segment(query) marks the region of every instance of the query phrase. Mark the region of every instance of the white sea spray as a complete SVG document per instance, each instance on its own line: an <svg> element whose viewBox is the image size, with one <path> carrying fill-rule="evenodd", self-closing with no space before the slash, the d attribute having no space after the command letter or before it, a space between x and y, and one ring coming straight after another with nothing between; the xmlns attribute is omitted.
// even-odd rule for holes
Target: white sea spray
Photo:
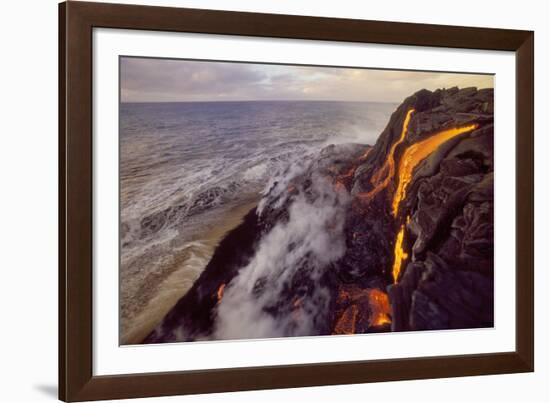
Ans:
<svg viewBox="0 0 550 403"><path fill-rule="evenodd" d="M321 277L330 264L340 258L345 252L345 240L343 230L346 206L350 202L347 193L335 191L330 181L315 172L311 177L312 182L308 192L301 191L293 199L288 209L289 215L288 221L276 224L261 240L252 259L227 286L217 312L214 339L256 338L307 335L314 331L314 322L318 316L326 312L330 298L329 290L320 284ZM301 300L295 315L286 315L278 316L267 312L267 308L276 305L285 298L285 291L299 270L315 285L311 294ZM257 292L257 284L265 284L261 292Z"/></svg>

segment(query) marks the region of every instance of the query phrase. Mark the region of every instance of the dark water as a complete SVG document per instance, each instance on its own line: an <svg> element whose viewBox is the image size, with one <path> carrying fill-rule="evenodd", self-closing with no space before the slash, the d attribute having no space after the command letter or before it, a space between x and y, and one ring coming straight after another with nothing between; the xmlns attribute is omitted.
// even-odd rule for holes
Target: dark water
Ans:
<svg viewBox="0 0 550 403"><path fill-rule="evenodd" d="M220 216L235 206L257 198L271 178L294 162L332 143L353 143L374 144L395 109L396 104L333 102L281 101L269 102L225 102L122 104L120 110L120 158L121 226L121 299L123 319L130 321L155 294L146 284L153 278L163 278L163 268L170 264L168 256L174 249L191 242L197 242L197 235L216 223ZM201 261L194 270L205 263Z"/></svg>

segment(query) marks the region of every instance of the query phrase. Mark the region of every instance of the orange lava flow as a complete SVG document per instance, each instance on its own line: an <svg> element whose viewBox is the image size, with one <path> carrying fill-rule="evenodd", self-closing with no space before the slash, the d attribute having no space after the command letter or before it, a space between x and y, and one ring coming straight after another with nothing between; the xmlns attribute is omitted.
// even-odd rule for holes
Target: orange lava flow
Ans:
<svg viewBox="0 0 550 403"><path fill-rule="evenodd" d="M417 142L406 149L400 161L398 171L398 184L394 196L392 204L392 213L395 218L398 214L400 202L406 197L406 189L412 178L414 168L423 160L427 157L441 145L452 138L464 133L471 131L477 128L478 124L471 124L465 126L448 129L437 133L422 141Z"/></svg>
<svg viewBox="0 0 550 403"><path fill-rule="evenodd" d="M404 237L405 229L405 225L402 225L397 235L394 248L394 261L392 273L394 281L394 283L397 282L398 277L400 273L402 264L408 257L408 254L404 251L403 246Z"/></svg>
<svg viewBox="0 0 550 403"><path fill-rule="evenodd" d="M334 180L334 185L336 190L339 191L347 191L347 187L346 184L350 184L353 178L353 176L357 167L357 166L354 165L346 172L342 174L335 177Z"/></svg>
<svg viewBox="0 0 550 403"><path fill-rule="evenodd" d="M370 289L369 292L369 301L370 313L369 322L370 326L379 326L391 323L390 314L390 307L388 295L380 290L376 289Z"/></svg>
<svg viewBox="0 0 550 403"><path fill-rule="evenodd" d="M367 149L359 159L359 161L362 161L366 159L373 148L372 147L368 149Z"/></svg>
<svg viewBox="0 0 550 403"><path fill-rule="evenodd" d="M406 135L411 118L414 109L409 109L403 123L402 131L399 140L394 143L391 147L384 165L372 176L372 180L374 187L371 191L360 193L357 196L362 200L369 201L382 190L386 188L391 181L395 173L395 158L394 156L396 148L405 140Z"/></svg>
<svg viewBox="0 0 550 403"><path fill-rule="evenodd" d="M357 286L341 286L338 297L338 303L343 305L344 308L337 320L333 330L333 334L352 334L356 333L357 327L362 328L366 328L382 326L391 323L391 310L388 295L381 290L373 288L361 288Z"/></svg>
<svg viewBox="0 0 550 403"><path fill-rule="evenodd" d="M354 334L355 330L356 322L359 311L357 305L354 304L347 308L342 315L338 320L334 328L333 334Z"/></svg>
<svg viewBox="0 0 550 403"><path fill-rule="evenodd" d="M356 166L352 166L345 174L340 175L340 176L342 179L349 178L353 176L357 167Z"/></svg>
<svg viewBox="0 0 550 403"><path fill-rule="evenodd" d="M217 295L218 303L219 303L223 297L225 286L227 284L223 283L219 286L217 293Z"/></svg>

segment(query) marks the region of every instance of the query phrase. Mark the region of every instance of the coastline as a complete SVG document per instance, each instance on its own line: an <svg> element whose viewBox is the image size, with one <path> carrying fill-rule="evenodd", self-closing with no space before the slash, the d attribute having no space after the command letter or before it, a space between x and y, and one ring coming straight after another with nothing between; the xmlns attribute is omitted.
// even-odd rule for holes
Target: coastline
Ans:
<svg viewBox="0 0 550 403"><path fill-rule="evenodd" d="M392 115L391 120L372 149L358 143L325 147L310 163L303 167L298 163L285 170L282 178L277 177L262 201L261 218L251 209L242 223L223 238L200 277L142 343L151 344L216 340L235 340L342 334L485 328L494 326L493 211L493 135L492 90L450 88L433 92L422 90L407 98Z"/></svg>
<svg viewBox="0 0 550 403"><path fill-rule="evenodd" d="M140 343L160 322L181 297L185 295L206 267L219 244L228 233L240 225L247 213L258 205L259 198L230 208L219 221L219 223L201 234L197 234L194 240L187 243L185 248L177 252L174 263L164 269L167 275L160 285L158 290L141 311L130 322L125 330L120 329L120 345L135 345Z"/></svg>

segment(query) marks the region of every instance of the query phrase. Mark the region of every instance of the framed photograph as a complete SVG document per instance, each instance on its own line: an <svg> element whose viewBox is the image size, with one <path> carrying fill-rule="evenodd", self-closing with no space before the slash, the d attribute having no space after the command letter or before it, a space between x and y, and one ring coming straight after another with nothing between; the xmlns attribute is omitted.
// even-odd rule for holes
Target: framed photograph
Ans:
<svg viewBox="0 0 550 403"><path fill-rule="evenodd" d="M533 260L533 32L523 31L66 1L59 6L59 234L59 398L66 401L94 400L534 371Z"/></svg>

